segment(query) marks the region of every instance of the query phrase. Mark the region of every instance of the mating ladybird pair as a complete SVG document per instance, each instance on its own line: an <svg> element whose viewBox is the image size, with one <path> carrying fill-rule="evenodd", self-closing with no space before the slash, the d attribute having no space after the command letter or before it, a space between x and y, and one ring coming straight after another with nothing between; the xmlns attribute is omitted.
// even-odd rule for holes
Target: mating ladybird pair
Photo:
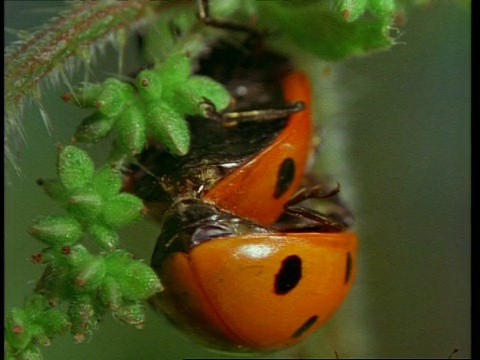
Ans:
<svg viewBox="0 0 480 360"><path fill-rule="evenodd" d="M335 208L339 206L336 195L319 187L304 188L309 159L312 154L311 92L308 79L303 73L293 70L287 58L265 51L254 53L218 42L206 56L198 59L198 72L223 83L235 99L234 108L220 115L212 106L208 118L196 116L188 118L192 140L190 153L180 158L153 144L139 156L137 166L133 166L129 190L142 198L153 216L161 222L161 230L152 258L152 264L166 289L153 297L150 302L165 314L172 323L208 346L225 351L261 351L278 349L301 341L327 320L339 306L351 287L356 267L356 234L345 231L348 226L341 216L323 214L297 206L299 202L316 196Z"/></svg>

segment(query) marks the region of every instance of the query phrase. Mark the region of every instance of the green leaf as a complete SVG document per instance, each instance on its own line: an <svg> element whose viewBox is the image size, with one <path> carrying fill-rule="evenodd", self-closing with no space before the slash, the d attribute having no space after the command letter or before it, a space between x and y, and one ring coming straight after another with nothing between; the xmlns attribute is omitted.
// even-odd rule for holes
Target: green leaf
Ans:
<svg viewBox="0 0 480 360"><path fill-rule="evenodd" d="M182 106L182 112L188 114L197 114L201 115L201 108L199 105L206 99L210 100L214 104L217 111L222 111L229 105L232 99L228 91L219 83L206 76L193 76L186 82L185 86L181 88L182 96L179 97L178 102L178 109Z"/></svg>
<svg viewBox="0 0 480 360"><path fill-rule="evenodd" d="M144 306L142 302L132 302L134 303L129 303L121 305L120 307L114 310L113 315L118 319L126 324L133 325L140 329L143 328L145 321L145 311Z"/></svg>
<svg viewBox="0 0 480 360"><path fill-rule="evenodd" d="M104 222L113 228L117 228L128 223L132 222L140 217L143 204L141 200L135 196L127 193L122 193L117 195L112 198L106 203L103 212Z"/></svg>
<svg viewBox="0 0 480 360"><path fill-rule="evenodd" d="M104 280L99 290L98 295L101 300L103 305L111 309L117 309L121 306L122 302L120 288L116 280L112 276L106 275Z"/></svg>
<svg viewBox="0 0 480 360"><path fill-rule="evenodd" d="M93 114L83 119L80 125L78 126L74 135L75 140L82 142L96 142L108 135L112 129L115 123L115 118L107 116L99 112L94 112Z"/></svg>
<svg viewBox="0 0 480 360"><path fill-rule="evenodd" d="M74 146L65 146L60 152L58 160L58 172L60 180L64 187L68 190L77 189L83 187L92 180L94 172L94 165L87 153Z"/></svg>
<svg viewBox="0 0 480 360"><path fill-rule="evenodd" d="M365 54L370 51L385 49L391 46L393 42L389 35L389 27L391 20L391 14L385 14L383 18L367 17L360 17L354 21L347 21L340 11L333 11L327 2L320 1L297 3L299 2L277 2L263 1L257 3L259 11L259 18L264 27L273 28L282 33L286 34L289 40L305 50L325 60L340 60L348 56ZM376 8L375 12L380 12L380 9ZM355 14L362 12L357 9Z"/></svg>
<svg viewBox="0 0 480 360"><path fill-rule="evenodd" d="M34 344L29 344L20 354L16 355L15 360L42 360L44 359L41 352L40 348Z"/></svg>
<svg viewBox="0 0 480 360"><path fill-rule="evenodd" d="M35 293L34 293L25 300L24 307L25 310L30 317L33 317L42 311L48 308L49 308L49 306L48 302L45 297L39 294Z"/></svg>
<svg viewBox="0 0 480 360"><path fill-rule="evenodd" d="M30 327L32 334L32 343L47 347L51 344L50 340L46 335L43 328L40 326L36 324L32 324Z"/></svg>
<svg viewBox="0 0 480 360"><path fill-rule="evenodd" d="M131 259L130 255L124 251L118 250L107 255L106 264L107 262L107 273L117 281L123 299L132 301L143 300L162 290L162 287L160 281L154 271L146 264L136 260Z"/></svg>
<svg viewBox="0 0 480 360"><path fill-rule="evenodd" d="M96 192L101 195L104 200L107 200L120 192L122 184L121 175L119 169L112 166L112 164L107 164L101 168L94 174L93 181L93 187Z"/></svg>
<svg viewBox="0 0 480 360"><path fill-rule="evenodd" d="M116 117L124 110L128 103L132 100L134 92L133 91L133 87L129 84L123 82L113 78L111 78L106 80L103 84L103 89L98 98L95 105L101 113L107 116L112 117Z"/></svg>
<svg viewBox="0 0 480 360"><path fill-rule="evenodd" d="M369 0L341 0L338 5L339 9L342 13L343 17L348 21L353 21L357 19L362 15L363 15L366 10Z"/></svg>
<svg viewBox="0 0 480 360"><path fill-rule="evenodd" d="M99 313L92 299L87 295L82 295L71 302L68 312L70 320L72 324L71 331L74 336L76 342L79 343L83 342L95 329L99 320Z"/></svg>
<svg viewBox="0 0 480 360"><path fill-rule="evenodd" d="M230 0L219 0L215 1L210 1L210 11L212 17L217 17L222 18L234 16L237 18L247 19L256 16L256 0L244 0L240 1Z"/></svg>
<svg viewBox="0 0 480 360"><path fill-rule="evenodd" d="M178 49L178 45L182 38L187 41L182 41L182 44L187 44L193 41L197 43L202 42L202 38L198 37L192 38L190 31L194 25L198 24L198 21L193 3L188 4L190 5L184 6L176 7L173 16L167 12L159 13L156 21L146 23L146 31L143 38L145 46L143 48L146 60L150 63L155 63L169 57L172 52ZM204 50L204 42L200 48ZM175 28L175 32L171 31Z"/></svg>
<svg viewBox="0 0 480 360"><path fill-rule="evenodd" d="M117 130L118 134L117 139L118 144L124 153L134 155L142 151L146 144L146 126L144 116L137 107L132 107L125 110L119 117L117 121Z"/></svg>
<svg viewBox="0 0 480 360"><path fill-rule="evenodd" d="M96 102L104 87L103 83L101 84L86 83L82 88L76 89L73 95L71 95L71 99L73 104L81 108L91 108L95 107L95 102Z"/></svg>
<svg viewBox="0 0 480 360"><path fill-rule="evenodd" d="M84 188L79 191L69 195L67 202L67 206L68 210L71 214L84 221L94 221L98 216L102 210L104 203L103 199L94 189L88 188Z"/></svg>
<svg viewBox="0 0 480 360"><path fill-rule="evenodd" d="M62 246L72 244L79 240L83 234L82 228L76 219L70 216L45 216L37 219L29 229L29 233L33 236L42 241L50 246Z"/></svg>
<svg viewBox="0 0 480 360"><path fill-rule="evenodd" d="M83 245L79 244L76 244L70 248L70 254L66 257L69 265L73 268L78 268L91 261L93 257L87 249Z"/></svg>
<svg viewBox="0 0 480 360"><path fill-rule="evenodd" d="M176 86L183 86L183 83L185 83L189 77L192 71L192 66L191 59L184 53L178 53L172 55L168 57L164 63L156 67L157 70L165 89L170 89Z"/></svg>
<svg viewBox="0 0 480 360"><path fill-rule="evenodd" d="M150 130L154 137L172 153L181 156L187 154L190 146L190 136L188 127L185 118L165 103L159 103L149 107L147 114L147 122Z"/></svg>
<svg viewBox="0 0 480 360"><path fill-rule="evenodd" d="M119 242L119 237L116 231L115 231L110 227L100 223L92 222L89 226L89 231L95 242L103 249L111 251L117 247Z"/></svg>
<svg viewBox="0 0 480 360"><path fill-rule="evenodd" d="M391 20L392 16L396 9L396 5L394 0L369 0L368 9L373 15L380 19L386 19L386 22L387 21Z"/></svg>
<svg viewBox="0 0 480 360"><path fill-rule="evenodd" d="M63 311L52 308L50 308L38 314L36 319L36 323L40 325L44 331L46 336L50 338L60 334L67 330L69 326L69 322L67 316Z"/></svg>
<svg viewBox="0 0 480 360"><path fill-rule="evenodd" d="M8 343L16 349L23 350L30 343L31 339L31 333L29 330L30 320L29 322L29 317L26 312L22 309L18 308L12 308L6 315L5 335Z"/></svg>
<svg viewBox="0 0 480 360"><path fill-rule="evenodd" d="M139 91L139 96L146 102L152 102L159 101L163 94L164 86L161 77L157 71L153 70L142 70L138 75L136 79L136 84Z"/></svg>
<svg viewBox="0 0 480 360"><path fill-rule="evenodd" d="M106 273L106 265L103 257L101 256L94 257L80 268L78 274L75 279L75 285L81 288L86 291L89 291L95 289L102 283Z"/></svg>
<svg viewBox="0 0 480 360"><path fill-rule="evenodd" d="M62 184L59 179L41 179L36 182L43 187L43 189L48 196L55 200L62 201L65 197L65 190Z"/></svg>

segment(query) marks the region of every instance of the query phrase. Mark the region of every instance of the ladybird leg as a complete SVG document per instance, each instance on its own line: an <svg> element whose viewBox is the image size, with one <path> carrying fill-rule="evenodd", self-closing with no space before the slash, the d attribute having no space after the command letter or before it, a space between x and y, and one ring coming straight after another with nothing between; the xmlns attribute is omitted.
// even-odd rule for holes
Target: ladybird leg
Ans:
<svg viewBox="0 0 480 360"><path fill-rule="evenodd" d="M299 217L310 220L316 223L318 225L315 227L320 227L322 232L340 232L346 229L346 226L327 216L309 208L301 207L290 206L285 208L285 213L289 215Z"/></svg>
<svg viewBox="0 0 480 360"><path fill-rule="evenodd" d="M285 203L285 207L289 207L300 203L308 199L316 198L317 199L323 199L327 198L332 197L340 192L340 185L338 182L335 188L327 192L325 190L323 184L319 184L315 186L307 188L307 187L300 189L297 193L293 195L291 199Z"/></svg>
<svg viewBox="0 0 480 360"><path fill-rule="evenodd" d="M285 214L310 220L318 224L322 231L335 232L345 230L353 225L353 215L346 204L342 201L338 195L341 186L337 183L336 187L328 191L325 188L324 183L320 183L315 186L302 188L288 201L284 204ZM305 207L295 206L308 199L324 199L329 205L333 205L333 209L325 213L321 213L317 211Z"/></svg>
<svg viewBox="0 0 480 360"><path fill-rule="evenodd" d="M328 214L330 217L335 219L339 222L343 224L347 227L353 226L354 218L352 210L348 203L338 194L332 194L324 199L324 201L332 205L335 210ZM302 182L304 187L308 187L321 186L318 184L326 184L331 182L330 177L320 176L312 173L308 173L304 178Z"/></svg>
<svg viewBox="0 0 480 360"><path fill-rule="evenodd" d="M342 224L347 228L353 227L354 219L353 213L349 206L343 199L336 195L328 199L328 202L334 206L335 210L333 210L328 214L330 218Z"/></svg>
<svg viewBox="0 0 480 360"><path fill-rule="evenodd" d="M216 109L215 105L208 98L203 98L200 104L203 110L205 117L212 120L221 122L223 126L228 127L236 126L240 122L252 122L271 121L285 118L292 114L304 110L305 106L304 102L301 101L287 102L283 108L277 108L231 112L220 113Z"/></svg>
<svg viewBox="0 0 480 360"><path fill-rule="evenodd" d="M241 24L228 21L223 21L210 17L209 4L209 0L197 0L198 8L198 17L205 25L227 30L231 31L242 32L248 34L251 39L255 39L257 40L262 38L262 35L256 30L251 27Z"/></svg>
<svg viewBox="0 0 480 360"><path fill-rule="evenodd" d="M256 122L277 120L283 118L287 117L292 114L299 112L305 109L305 103L301 101L295 101L293 102L287 102L283 108L275 108L255 110L234 112L227 112L223 114L224 118L224 126L233 126L241 122Z"/></svg>

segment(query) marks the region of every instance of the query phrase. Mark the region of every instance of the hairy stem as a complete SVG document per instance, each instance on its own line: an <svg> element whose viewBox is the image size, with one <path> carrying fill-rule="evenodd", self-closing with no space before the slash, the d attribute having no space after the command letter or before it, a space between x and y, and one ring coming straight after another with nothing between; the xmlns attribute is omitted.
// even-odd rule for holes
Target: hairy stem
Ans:
<svg viewBox="0 0 480 360"><path fill-rule="evenodd" d="M28 98L33 96L34 100L39 100L39 94L36 90L40 81L50 75L62 70L67 60L77 57L84 58L89 55L89 45L97 45L103 41L112 39L116 31L137 25L155 13L165 10L182 2L169 2L142 0L120 1L107 0L109 1L96 1L78 2L40 30L32 34L28 40L6 49L4 74L5 88L5 156L12 162L13 157L7 143L21 134L21 120L22 110Z"/></svg>

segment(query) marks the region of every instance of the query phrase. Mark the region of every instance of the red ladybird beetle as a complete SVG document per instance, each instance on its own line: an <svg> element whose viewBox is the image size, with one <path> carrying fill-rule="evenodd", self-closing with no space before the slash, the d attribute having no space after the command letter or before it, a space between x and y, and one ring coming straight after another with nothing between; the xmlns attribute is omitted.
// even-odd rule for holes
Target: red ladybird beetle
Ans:
<svg viewBox="0 0 480 360"><path fill-rule="evenodd" d="M308 79L303 73L293 70L289 59L264 50L253 54L232 45L220 43L212 47L208 55L200 59L198 65L200 74L209 76L223 83L235 99L235 107L226 114L219 114L227 118L236 117L234 126L224 126L229 123L200 117L187 117L192 139L190 152L186 156L178 157L167 152L160 146L152 144L137 158L139 166L132 166L129 190L144 200L152 215L160 220L164 211L174 200L191 198L200 199L234 215L267 227L273 224L282 214L284 205L298 188L307 169L307 162L313 151L312 134L310 87Z"/></svg>
<svg viewBox="0 0 480 360"><path fill-rule="evenodd" d="M283 232L267 229L219 210L213 206L197 200L183 200L171 207L165 214L161 232L152 259L152 266L162 280L165 289L150 299L152 304L164 313L171 322L187 334L193 335L201 342L218 350L237 352L260 352L274 350L300 342L326 321L340 305L352 285L356 270L356 234L349 232L323 232L312 228L302 229L291 222L292 231Z"/></svg>

